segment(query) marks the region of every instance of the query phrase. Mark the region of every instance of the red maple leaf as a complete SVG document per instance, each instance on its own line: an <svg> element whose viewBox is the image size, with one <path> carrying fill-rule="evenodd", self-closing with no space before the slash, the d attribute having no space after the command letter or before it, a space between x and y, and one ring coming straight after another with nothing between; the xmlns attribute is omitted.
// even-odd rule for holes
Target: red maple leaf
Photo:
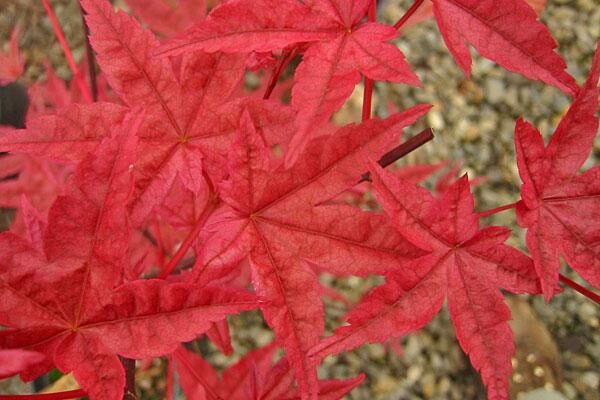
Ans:
<svg viewBox="0 0 600 400"><path fill-rule="evenodd" d="M474 202L467 177L463 177L436 198L426 190L394 176L372 162L371 170L377 198L391 218L397 230L413 243L425 249L429 249L431 253L409 263L399 266L389 275L385 284L373 290L346 318L350 325L336 329L334 336L327 338L310 353L317 359L325 356L354 348L368 342L382 342L391 337L397 337L422 327L438 312L447 296L451 316L460 345L469 356L473 365L480 373L487 388L489 399L508 399L508 380L512 370L510 358L515 349L509 324L510 314L499 287L518 293L540 293L531 258L504 243L511 231L502 227L479 228L479 216L473 210Z"/></svg>
<svg viewBox="0 0 600 400"><path fill-rule="evenodd" d="M173 284L158 280L138 281L122 284L124 265L127 261L127 246L130 229L127 219L127 203L133 185L132 168L135 157L137 141L136 133L142 121L141 115L135 112L126 117L113 138L103 140L96 153L83 159L66 189L66 194L58 198L50 210L42 254L12 232L0 234L0 325L10 329L0 331L0 348L34 350L46 355L46 360L28 368L21 374L25 378L33 378L55 364L62 372L73 371L76 378L92 399L122 399L125 375L117 354L132 358L145 358L171 352L179 342L191 340L210 328L210 323L222 319L229 314L256 307L255 297L250 293L228 291L183 283Z"/></svg>
<svg viewBox="0 0 600 400"><path fill-rule="evenodd" d="M318 138L311 142L296 164L287 169L280 165L274 168L264 141L257 133L249 113L244 113L236 141L231 151L228 179L219 186L223 204L207 222L205 230L213 233L199 250L196 271L198 279L214 270L228 270L223 266L234 266L249 254L253 284L258 294L268 301L260 307L267 322L275 331L277 341L284 349L304 395L314 395L316 391L316 371L307 358L307 351L317 343L324 330L322 303L319 298L321 291L317 277L306 261L321 265L323 270L340 275L360 275L387 272L390 267L419 255L420 251L396 234L383 215L365 212L350 206L321 204L358 182L364 172L361 161L364 150L381 157L401 133L402 128L413 123L428 110L430 106L420 105L384 120L369 120L357 126L348 125L332 135Z"/></svg>
<svg viewBox="0 0 600 400"><path fill-rule="evenodd" d="M270 136L271 126L288 124L291 115L281 104L242 99L221 107L237 87L244 73L246 57L237 55L196 53L173 59L151 57L160 43L149 31L143 30L135 20L121 12L115 13L109 3L103 0L83 0L82 4L87 12L86 18L92 32L91 42L97 54L98 60L112 88L124 103L131 106L142 106L146 116L139 133L140 142L136 159L136 189L132 206L132 220L135 225L141 224L149 213L164 200L175 178L181 179L185 186L196 193L204 183L202 170L219 175L223 168L226 154L236 125L230 125L230 121L238 122L241 109L246 108L253 114L260 125L261 131L271 142L276 143L281 139Z"/></svg>
<svg viewBox="0 0 600 400"><path fill-rule="evenodd" d="M515 145L519 171L523 184L517 209L518 223L527 229L527 246L533 257L536 270L541 280L544 295L547 301L554 295L553 288L557 285L559 270L559 252L566 259L567 263L595 287L600 288L600 248L598 244L599 229L597 224L591 223L600 217L600 170L598 166L578 175L580 169L592 151L593 143L598 131L599 119L595 115L598 109L600 44L595 54L591 71L588 79L549 141L548 146L544 147L543 138L536 128L522 120L518 120L515 130Z"/></svg>
<svg viewBox="0 0 600 400"><path fill-rule="evenodd" d="M433 17L433 11L432 0L424 0L417 10L410 17L402 26L403 30L407 28L418 23ZM533 8L538 15L545 9L546 0L526 0L527 4Z"/></svg>
<svg viewBox="0 0 600 400"><path fill-rule="evenodd" d="M566 63L555 51L557 44L546 27L538 20L535 12L525 0L433 0L433 11L446 45L465 74L470 77L472 59L466 42L472 44L481 55L494 61L510 71L519 73L530 79L537 79L554 86L571 95L577 94L578 88L574 79L565 71Z"/></svg>
<svg viewBox="0 0 600 400"><path fill-rule="evenodd" d="M399 49L388 42L399 35L395 29L387 25L369 22L360 24L371 1L367 0L354 1L344 0L329 1L313 0L302 3L294 0L236 0L226 2L212 11L206 19L180 37L172 40L161 47L161 55L172 55L193 50L234 52L242 53L278 50L301 43L310 42L294 77L295 82L292 92L292 105L299 111L296 119L297 129L291 141L290 150L286 155L286 164L290 166L324 122L328 121L332 113L341 107L363 75L371 79L419 85L419 79L410 69Z"/></svg>
<svg viewBox="0 0 600 400"><path fill-rule="evenodd" d="M224 370L221 379L210 364L194 353L180 346L173 355L184 392L189 400L296 400L301 398L293 386L293 375L285 358L273 365L272 360L277 347L272 344L249 353L235 364ZM322 400L338 400L357 386L364 380L365 376L362 374L356 378L344 380L319 380L318 398Z"/></svg>

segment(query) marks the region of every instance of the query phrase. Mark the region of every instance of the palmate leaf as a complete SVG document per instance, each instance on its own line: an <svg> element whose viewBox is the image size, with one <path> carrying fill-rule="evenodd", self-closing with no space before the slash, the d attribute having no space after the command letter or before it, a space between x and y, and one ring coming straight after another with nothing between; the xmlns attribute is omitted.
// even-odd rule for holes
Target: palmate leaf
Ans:
<svg viewBox="0 0 600 400"><path fill-rule="evenodd" d="M517 207L518 224L527 228L527 246L534 259L536 270L541 280L545 300L550 300L554 294L553 289L558 282L559 264L559 253L566 259L567 263L595 287L600 288L600 254L598 225L590 221L597 221L600 216L600 168L596 166L578 176L579 170L591 153L594 139L598 133L599 120L596 114L598 109L600 45L596 50L591 71L585 84L557 128L546 147L540 133L529 123L519 120L515 129L515 145L519 172L523 182L521 197Z"/></svg>
<svg viewBox="0 0 600 400"><path fill-rule="evenodd" d="M394 232L381 214L363 212L347 205L318 205L357 183L364 172L362 160L365 152L381 156L400 135L403 127L413 123L430 108L422 104L384 120L375 119L356 126L352 125L342 128L334 135L315 139L291 168L273 167L264 143L256 132L249 114L243 114L241 128L231 154L228 179L219 188L224 204L207 223L206 230L213 233L198 252L199 260L196 269L199 281L212 271L226 269L248 255L252 269L252 281L257 293L267 301L261 307L267 323L275 330L277 343L283 347L304 396L314 396L317 390L315 366L307 358L308 349L316 345L323 330L323 307L319 298L321 290L316 276L308 262L318 264L323 270L339 275L360 275L388 272L389 268L424 253Z"/></svg>
<svg viewBox="0 0 600 400"><path fill-rule="evenodd" d="M303 3L292 0L281 1L267 0L239 0L228 2L214 9L206 19L184 34L162 46L159 54L172 55L195 50L240 53L277 50L300 43L309 42L301 64L296 71L292 93L292 104L298 112L296 119L297 128L290 144L290 150L286 155L286 165L291 166L315 133L345 101L349 97L362 75L374 79L418 85L420 80L410 69L399 49L388 42L398 36L394 28L376 23L360 24L370 1L330 1L316 0Z"/></svg>
<svg viewBox="0 0 600 400"><path fill-rule="evenodd" d="M137 111L125 118L114 138L103 140L96 154L84 158L67 186L65 195L58 198L50 210L42 253L12 233L0 234L0 325L9 328L0 332L0 348L33 350L44 354L47 359L24 370L21 376L31 379L55 365L63 372L73 372L77 380L92 398L114 400L122 398L125 376L117 354L132 358L146 358L170 352L181 342L190 340L209 329L212 322L223 319L226 315L257 307L256 297L250 293L198 287L190 284L172 284L158 280L136 281L122 285L130 232L126 207L133 184L131 167L135 159L137 140L136 134L144 116Z"/></svg>
<svg viewBox="0 0 600 400"><path fill-rule="evenodd" d="M466 75L470 75L472 61L466 42L472 44L481 55L494 61L510 71L519 73L530 79L536 79L558 88L567 94L574 95L578 90L575 80L565 71L566 63L555 51L557 44L546 27L538 21L536 13L525 0L433 0L433 12L448 49Z"/></svg>
<svg viewBox="0 0 600 400"><path fill-rule="evenodd" d="M277 348L272 344L250 352L235 364L224 370L221 380L211 365L196 354L179 346L173 355L183 390L189 400L296 400L301 398L296 389L292 386L294 381L287 361L284 357L273 366L273 357ZM319 380L318 398L322 400L338 400L365 380L362 374L356 378L343 380Z"/></svg>
<svg viewBox="0 0 600 400"><path fill-rule="evenodd" d="M311 350L311 356L316 359L354 348L368 342L382 342L391 337L397 337L420 328L435 316L447 297L451 316L460 345L469 356L474 367L479 371L486 386L489 399L508 399L508 380L511 373L511 355L515 350L508 321L511 313L503 301L499 287L518 293L540 293L531 258L504 243L511 231L501 227L488 227L480 230L478 216L473 210L474 203L467 177L463 177L436 198L427 191L384 171L373 162L370 167L377 197L399 232L414 244L432 252L405 265L397 265L395 270L389 272L386 284L374 289L346 318L350 325L336 329L335 333Z"/></svg>
<svg viewBox="0 0 600 400"><path fill-rule="evenodd" d="M181 179L187 188L196 192L203 181L201 174L204 168L210 173L222 171L223 163L235 126L227 125L232 119L238 122L241 106L235 104L220 108L240 82L245 66L245 56L197 53L184 56L176 63L166 59L153 58L152 54L158 47L158 40L150 32L143 30L135 20L121 12L115 13L109 3L103 0L83 0L82 4L87 12L87 21L91 31L91 42L97 54L98 60L112 88L126 105L143 107L146 114L139 133L140 141L137 154L135 174L136 188L132 205L132 222L136 225L141 224L149 213L165 199L175 178ZM285 124L291 114L278 104L268 103L264 106L253 100L248 100L244 104L252 113L261 114L256 120L264 123L261 129L268 138L270 125ZM272 112L267 115L264 111L268 107Z"/></svg>

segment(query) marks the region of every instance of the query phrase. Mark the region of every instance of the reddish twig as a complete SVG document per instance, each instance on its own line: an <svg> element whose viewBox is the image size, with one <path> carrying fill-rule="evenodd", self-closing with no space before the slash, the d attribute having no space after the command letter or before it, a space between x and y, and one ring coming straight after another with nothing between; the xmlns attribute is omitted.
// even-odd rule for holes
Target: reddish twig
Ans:
<svg viewBox="0 0 600 400"><path fill-rule="evenodd" d="M373 84L373 80L365 76L364 85L363 99L362 116L362 122L371 118L372 106ZM376 22L376 0L372 0L368 12L368 22Z"/></svg>
<svg viewBox="0 0 600 400"><path fill-rule="evenodd" d="M205 207L193 228L180 247L175 254L161 272L159 279L166 279L174 270L190 248L194 242L210 216L216 208L218 204L218 198L212 194L209 198Z"/></svg>
<svg viewBox="0 0 600 400"><path fill-rule="evenodd" d="M57 38L62 48L75 80L81 91L84 98L87 102L92 102L92 96L79 71L59 23L50 5L47 0L42 0L42 3L50 20Z"/></svg>
<svg viewBox="0 0 600 400"><path fill-rule="evenodd" d="M126 385L124 391L123 400L137 400L135 385L135 375L136 367L135 360L123 357L119 357L125 371L126 377Z"/></svg>
<svg viewBox="0 0 600 400"><path fill-rule="evenodd" d="M276 85L281 74L285 68L291 61L295 56L297 52L297 48L296 47L289 49L283 50L282 54L280 58L274 68L272 73L266 90L263 96L263 99L268 99L271 95Z"/></svg>
<svg viewBox="0 0 600 400"><path fill-rule="evenodd" d="M586 297L600 305L600 295L599 295L584 287L580 285L574 281L563 275L559 273L559 278L562 283L570 287Z"/></svg>
<svg viewBox="0 0 600 400"><path fill-rule="evenodd" d="M25 395L0 395L0 400L61 400L74 399L87 396L87 393L81 389L66 391L50 393L27 394Z"/></svg>
<svg viewBox="0 0 600 400"><path fill-rule="evenodd" d="M517 204L517 202L505 205L493 209L482 211L477 213L480 218L489 216L503 211L515 208Z"/></svg>
<svg viewBox="0 0 600 400"><path fill-rule="evenodd" d="M424 0L415 0L415 1L412 5L398 21L394 24L394 28L398 29L403 26L418 9L422 4L423 4Z"/></svg>
<svg viewBox="0 0 600 400"><path fill-rule="evenodd" d="M388 166L409 153L415 150L434 138L432 128L427 128L412 138L396 147L382 156L378 162L383 168ZM359 182L370 181L370 172L363 174Z"/></svg>

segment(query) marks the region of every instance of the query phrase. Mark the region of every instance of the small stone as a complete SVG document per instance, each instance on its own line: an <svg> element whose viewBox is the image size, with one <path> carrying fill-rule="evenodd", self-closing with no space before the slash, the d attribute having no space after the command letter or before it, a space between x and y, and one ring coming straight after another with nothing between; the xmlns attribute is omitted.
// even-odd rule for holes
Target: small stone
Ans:
<svg viewBox="0 0 600 400"><path fill-rule="evenodd" d="M592 389L597 389L599 388L600 380L600 375L594 372L585 372L581 377L581 381L586 384L586 385Z"/></svg>
<svg viewBox="0 0 600 400"><path fill-rule="evenodd" d="M428 122L431 128L435 130L440 130L444 129L445 125L445 123L442 115L439 111L435 110L433 110L428 113L427 119L428 117Z"/></svg>
<svg viewBox="0 0 600 400"><path fill-rule="evenodd" d="M575 399L577 396L577 391L573 385L572 385L568 382L563 382L562 386L562 390L568 399Z"/></svg>
<svg viewBox="0 0 600 400"><path fill-rule="evenodd" d="M423 394L425 398L429 398L433 396L434 395L436 386L435 377L432 373L427 373L429 374L424 375L422 379L420 380L421 388Z"/></svg>
<svg viewBox="0 0 600 400"><path fill-rule="evenodd" d="M451 387L451 383L449 379L445 377L440 380L438 384L437 389L438 394L443 395L449 392Z"/></svg>
<svg viewBox="0 0 600 400"><path fill-rule="evenodd" d="M417 382L420 378L423 372L423 368L422 367L417 365L412 365L414 366L409 367L406 375L409 382L413 383Z"/></svg>
<svg viewBox="0 0 600 400"><path fill-rule="evenodd" d="M568 364L575 369L584 370L591 368L592 364L592 363L589 357L585 355L579 354L572 354L567 360Z"/></svg>
<svg viewBox="0 0 600 400"><path fill-rule="evenodd" d="M577 311L578 316L581 320L586 322L593 317L596 316L597 312L596 307L590 303L587 303L587 302L580 305Z"/></svg>
<svg viewBox="0 0 600 400"><path fill-rule="evenodd" d="M487 101L493 104L500 103L503 99L505 95L505 83L499 79L492 78L487 80L486 79L485 88L485 97Z"/></svg>
<svg viewBox="0 0 600 400"><path fill-rule="evenodd" d="M553 390L548 390L541 388L525 393L521 393L518 397L518 400L567 400L565 396L561 393Z"/></svg>
<svg viewBox="0 0 600 400"><path fill-rule="evenodd" d="M408 363L413 363L417 357L421 352L422 347L419 339L416 335L412 335L408 337L408 338L404 347L404 355Z"/></svg>

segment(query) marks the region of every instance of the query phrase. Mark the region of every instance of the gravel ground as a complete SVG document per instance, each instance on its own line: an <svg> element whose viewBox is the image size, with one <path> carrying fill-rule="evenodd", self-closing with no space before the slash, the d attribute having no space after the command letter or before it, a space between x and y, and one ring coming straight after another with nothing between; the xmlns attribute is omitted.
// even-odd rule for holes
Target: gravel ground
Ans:
<svg viewBox="0 0 600 400"><path fill-rule="evenodd" d="M508 72L475 54L472 79L466 79L448 53L432 20L406 31L397 42L424 83L421 89L399 85L377 84L376 111L385 116L388 100L402 109L424 101L436 105L425 122L436 131L436 139L402 161L407 163L463 160L463 170L471 177L487 176L487 181L475 188L478 209L486 209L513 202L518 199L519 183L513 148L514 121L520 116L533 123L548 137L569 105L569 98L555 89ZM600 308L576 293L568 289L547 305L541 297L523 296L511 299L518 350L514 360L512 398L525 400L568 399L600 400ZM347 398L354 400L365 399L395 400L414 399L482 399L485 395L480 381L456 342L448 314L445 308L427 327L420 332L401 339L403 354L399 356L382 345L370 345L348 354L325 360L321 373L323 377L351 377L362 371L368 374L367 381ZM600 36L600 3L596 0L550 0L540 18L547 24L560 45L559 50L569 64L569 71L580 83L584 80L591 63L595 42ZM15 22L19 22L22 28L21 42L27 59L26 79L31 82L43 75L42 61L47 58L62 77L67 78L70 73L41 6L32 0L0 0L0 38L6 38ZM273 336L256 312L230 318L236 352L242 354L251 348L268 342ZM74 0L53 0L52 3L77 59L83 57L84 51L78 6ZM381 280L352 278L341 280L325 279L353 300ZM516 227L511 243L522 248L523 232L516 225L513 212L509 211L488 218L488 222ZM382 18L394 22L410 2L392 1L382 10ZM222 356L210 344L202 343L203 352L217 365L223 367L233 362L234 358ZM341 304L328 302L328 328L346 311ZM139 380L148 398L159 398L153 387L162 385L148 376ZM351 102L341 113L356 119L359 102ZM600 141L596 140L595 163L600 156ZM417 133L423 126L418 126L410 132ZM362 88L356 90L359 99Z"/></svg>

